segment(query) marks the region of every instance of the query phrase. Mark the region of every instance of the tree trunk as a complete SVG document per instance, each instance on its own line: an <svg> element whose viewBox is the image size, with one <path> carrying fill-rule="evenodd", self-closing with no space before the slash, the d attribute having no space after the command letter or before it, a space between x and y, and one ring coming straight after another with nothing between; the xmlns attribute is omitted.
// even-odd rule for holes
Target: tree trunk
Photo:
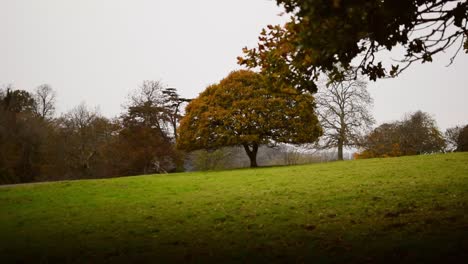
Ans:
<svg viewBox="0 0 468 264"><path fill-rule="evenodd" d="M338 160L341 160L339 161L343 160L343 140L339 139L338 142Z"/></svg>
<svg viewBox="0 0 468 264"><path fill-rule="evenodd" d="M250 166L251 168L255 168L258 167L256 159L257 154L258 150L258 144L254 142L251 145L247 144L243 144L245 150L250 160Z"/></svg>
<svg viewBox="0 0 468 264"><path fill-rule="evenodd" d="M338 142L338 160L341 161L343 160L343 150L344 144L346 137L346 127L347 125L345 121L345 117L346 113L345 114L344 104L341 108L340 121L340 128Z"/></svg>

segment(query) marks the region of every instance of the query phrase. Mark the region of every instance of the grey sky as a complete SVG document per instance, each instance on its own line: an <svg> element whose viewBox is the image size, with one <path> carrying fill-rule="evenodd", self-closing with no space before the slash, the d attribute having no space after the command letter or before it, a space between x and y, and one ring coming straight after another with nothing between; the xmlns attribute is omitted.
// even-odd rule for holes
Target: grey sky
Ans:
<svg viewBox="0 0 468 264"><path fill-rule="evenodd" d="M168 86L177 88L184 97L195 97L210 84L218 81L237 68L236 59L244 46L253 47L262 28L268 24L282 23L286 18L277 16L281 11L272 0L173 0L169 1L147 0L0 0L0 84L13 84L15 88L30 90L43 83L49 83L58 93L58 111L64 112L84 101L91 106L99 105L102 113L110 117L119 114L127 94L144 80L160 80ZM407 112L419 109L433 114L441 128L468 123L468 112L465 107L468 96L468 55L461 54L450 68L444 67L449 61L449 55L440 57L432 64L414 66L397 79L380 81L370 84L370 90L375 100L374 115L379 123L399 119Z"/></svg>

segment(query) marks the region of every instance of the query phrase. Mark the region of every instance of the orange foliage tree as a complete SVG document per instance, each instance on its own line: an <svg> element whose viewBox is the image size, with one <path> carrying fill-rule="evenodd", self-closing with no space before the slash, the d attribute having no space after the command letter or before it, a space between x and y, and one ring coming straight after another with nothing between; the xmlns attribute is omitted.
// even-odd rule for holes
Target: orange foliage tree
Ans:
<svg viewBox="0 0 468 264"><path fill-rule="evenodd" d="M407 116L403 121L383 124L376 128L364 139L363 146L363 152L358 155L357 158L392 157L410 155L415 155L442 152L445 148L445 143L442 135L438 128L434 119L427 113L421 111L417 111Z"/></svg>
<svg viewBox="0 0 468 264"><path fill-rule="evenodd" d="M279 93L273 93L268 88L262 75L246 70L234 71L219 83L210 86L187 106L185 116L181 121L179 129L179 136L177 144L180 149L191 151L201 149L213 149L226 146L243 146L250 160L251 167L257 167L256 157L259 146L280 143L300 144L314 142L322 133L317 117L314 112L315 104L313 96L308 93L299 93L292 88L285 88Z"/></svg>

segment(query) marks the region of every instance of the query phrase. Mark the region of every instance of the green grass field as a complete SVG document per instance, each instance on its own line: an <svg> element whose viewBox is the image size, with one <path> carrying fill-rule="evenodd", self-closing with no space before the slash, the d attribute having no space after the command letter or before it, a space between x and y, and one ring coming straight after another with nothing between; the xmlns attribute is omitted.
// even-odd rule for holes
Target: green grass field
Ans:
<svg viewBox="0 0 468 264"><path fill-rule="evenodd" d="M299 166L266 168L213 172L131 177L114 179L48 183L0 188L0 262L56 262L60 263L143 262L310 262L328 263L373 262L441 263L462 262L468 260L468 153L351 161Z"/></svg>

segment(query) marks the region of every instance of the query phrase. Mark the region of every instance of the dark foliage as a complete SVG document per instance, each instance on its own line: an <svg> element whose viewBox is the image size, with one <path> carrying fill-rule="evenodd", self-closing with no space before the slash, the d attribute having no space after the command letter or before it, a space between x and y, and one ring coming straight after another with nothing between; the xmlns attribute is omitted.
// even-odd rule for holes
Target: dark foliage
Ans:
<svg viewBox="0 0 468 264"><path fill-rule="evenodd" d="M22 90L0 89L0 184L73 179L98 178L155 173L165 173L182 169L183 158L180 152L175 149L175 133L181 114L181 109L187 99L180 98L175 89L166 89L159 82L146 81L141 88L132 98L124 114L118 119L110 120L102 116L95 110L89 109L83 103L57 118L53 117L55 98L55 93L48 85L39 86L34 95Z"/></svg>
<svg viewBox="0 0 468 264"><path fill-rule="evenodd" d="M464 151L462 152L468 151L468 125L466 125L460 132L457 142L457 151Z"/></svg>
<svg viewBox="0 0 468 264"><path fill-rule="evenodd" d="M283 5L288 13L292 15L292 20L284 26L270 26L260 34L258 47L253 49L244 49L244 58L239 58L239 63L251 67L259 67L277 83L292 83L298 89L303 90L316 91L316 81L320 73L325 73L333 80L341 80L345 72L350 69L352 60L357 61L357 69L372 80L396 75L415 62L431 62L435 55L455 45L455 49L452 59L462 50L468 51L467 28L468 9L466 0L353 0L349 1L335 0L277 0L278 5ZM383 50L392 51L395 47L402 47L404 51L403 57L388 65L377 54Z"/></svg>

